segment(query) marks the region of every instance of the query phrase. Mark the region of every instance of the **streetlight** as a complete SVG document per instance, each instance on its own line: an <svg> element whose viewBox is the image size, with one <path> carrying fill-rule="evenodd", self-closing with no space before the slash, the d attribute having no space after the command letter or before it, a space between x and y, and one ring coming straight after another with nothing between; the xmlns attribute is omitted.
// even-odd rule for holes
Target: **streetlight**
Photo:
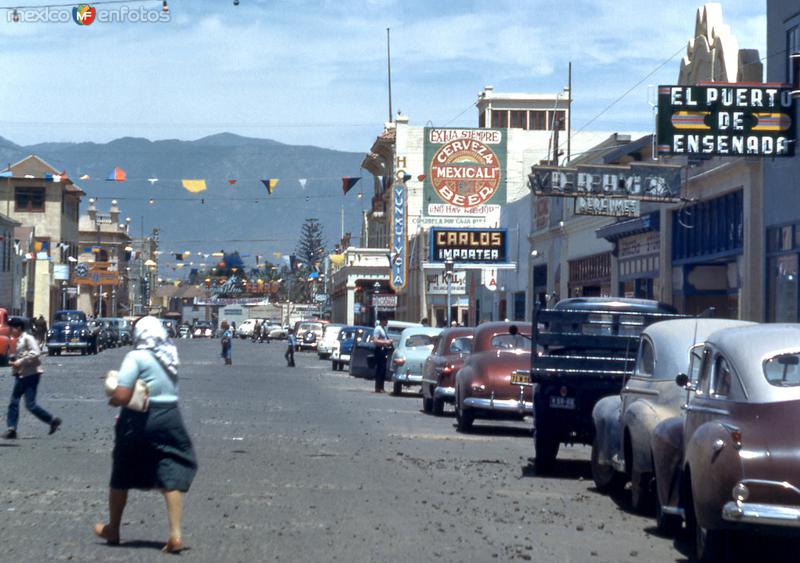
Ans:
<svg viewBox="0 0 800 563"><path fill-rule="evenodd" d="M62 280L61 284L62 298L62 310L67 310L66 301L67 286L68 284L66 280Z"/></svg>
<svg viewBox="0 0 800 563"><path fill-rule="evenodd" d="M452 287L452 281L454 266L454 262L451 258L444 261L445 275L445 279L447 283L447 324L448 328L451 325L452 321L451 293Z"/></svg>
<svg viewBox="0 0 800 563"><path fill-rule="evenodd" d="M381 284L377 281L373 285L373 297L374 317L374 321L377 326L378 323L378 301L377 297L379 293L381 288Z"/></svg>

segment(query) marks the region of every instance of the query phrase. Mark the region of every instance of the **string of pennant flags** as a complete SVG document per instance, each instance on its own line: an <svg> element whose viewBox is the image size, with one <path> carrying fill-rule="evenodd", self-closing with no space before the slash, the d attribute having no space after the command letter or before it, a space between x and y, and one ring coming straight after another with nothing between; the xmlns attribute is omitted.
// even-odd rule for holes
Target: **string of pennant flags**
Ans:
<svg viewBox="0 0 800 563"><path fill-rule="evenodd" d="M126 171L118 166L111 170L104 180L110 182L147 181L151 186L163 180L157 177L137 178L128 178ZM207 190L207 179L199 178L180 178L180 183L185 190L191 193L199 193ZM361 179L361 176L340 177L343 194L347 194ZM272 195L280 182L280 178L258 178L259 182L263 184L268 194ZM59 183L71 180L66 171L59 174L46 173L42 178ZM309 180L329 180L334 177L316 178L306 178L296 178L301 190L305 190ZM8 178L13 177L13 173L10 169L0 172L0 178ZM237 185L241 179L237 178L226 178L227 185ZM94 180L89 174L83 174L78 179L83 182ZM31 175L26 175L25 178L35 178Z"/></svg>

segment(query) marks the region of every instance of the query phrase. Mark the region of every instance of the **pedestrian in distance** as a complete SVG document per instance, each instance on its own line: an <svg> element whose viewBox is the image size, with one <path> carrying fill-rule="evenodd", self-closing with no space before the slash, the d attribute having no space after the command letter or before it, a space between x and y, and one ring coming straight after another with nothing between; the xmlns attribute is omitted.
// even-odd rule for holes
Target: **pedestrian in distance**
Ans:
<svg viewBox="0 0 800 563"><path fill-rule="evenodd" d="M253 331L251 337L251 341L254 342L261 339L261 324L257 321L254 326Z"/></svg>
<svg viewBox="0 0 800 563"><path fill-rule="evenodd" d="M293 328L288 329L287 344L287 349L285 353L285 358L287 362L287 367L295 367L294 353L297 345L297 340Z"/></svg>
<svg viewBox="0 0 800 563"><path fill-rule="evenodd" d="M223 331L221 341L222 350L221 355L224 360L225 365L232 365L232 343L233 337L231 329L226 320L221 323L221 328Z"/></svg>
<svg viewBox="0 0 800 563"><path fill-rule="evenodd" d="M171 553L180 552L184 547L182 536L183 496L189 489L197 470L197 464L191 440L184 426L178 405L178 376L179 358L176 349L159 320L150 315L139 320L133 328L134 349L126 355L119 370L117 387L112 392L109 405L122 407L116 423L109 494L109 521L95 525L94 533L111 545L118 545L120 541L120 525L130 489L150 490L158 489L165 498L169 528L169 538L162 550ZM134 394L137 380L144 382L148 390L147 406L144 412L126 408Z"/></svg>
<svg viewBox="0 0 800 563"><path fill-rule="evenodd" d="M377 325L373 331L372 340L375 346L375 384L374 393L383 393L387 366L387 359L391 354L391 349L393 346L393 342L388 336L386 331L387 321L386 317L381 317L378 327Z"/></svg>
<svg viewBox="0 0 800 563"><path fill-rule="evenodd" d="M38 318L34 322L33 331L36 337L39 342L41 348L44 344L46 339L47 333L47 322L41 313Z"/></svg>
<svg viewBox="0 0 800 563"><path fill-rule="evenodd" d="M265 322L262 326L261 340L263 343L264 339L268 344L272 341L271 340L270 336L271 326Z"/></svg>
<svg viewBox="0 0 800 563"><path fill-rule="evenodd" d="M26 409L41 421L49 425L49 434L56 432L61 424L61 419L51 414L36 403L37 392L43 370L40 362L41 350L36 339L31 333L25 330L25 322L19 318L13 318L8 321L11 336L17 339L15 356L11 364L12 374L14 378L14 384L7 414L7 430L2 437L6 439L16 439L19 414L19 401L24 397Z"/></svg>

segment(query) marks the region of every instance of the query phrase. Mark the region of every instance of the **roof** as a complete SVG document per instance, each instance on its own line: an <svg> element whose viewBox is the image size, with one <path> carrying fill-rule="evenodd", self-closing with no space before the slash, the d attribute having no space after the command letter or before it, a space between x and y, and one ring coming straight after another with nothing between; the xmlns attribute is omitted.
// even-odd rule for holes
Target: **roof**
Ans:
<svg viewBox="0 0 800 563"><path fill-rule="evenodd" d="M749 402L760 403L793 400L800 400L800 387L777 387L768 383L763 373L763 362L778 355L787 353L800 354L800 324L768 323L736 328L729 328L717 331L707 338L707 342L722 352L731 362L747 393Z"/></svg>
<svg viewBox="0 0 800 563"><path fill-rule="evenodd" d="M615 242L621 238L653 231L659 231L660 227L660 213L657 211L635 218L622 220L599 228L595 231L597 238L603 238L611 242Z"/></svg>
<svg viewBox="0 0 800 563"><path fill-rule="evenodd" d="M32 176L37 179L44 180L44 175L49 174L58 175L63 173L37 155L32 154L8 166L0 172L12 172L12 178L24 178L27 176ZM85 192L77 186L67 177L61 183L65 192L80 195L84 195Z"/></svg>
<svg viewBox="0 0 800 563"><path fill-rule="evenodd" d="M3 222L15 227L19 227L23 224L1 213L0 214L0 222Z"/></svg>
<svg viewBox="0 0 800 563"><path fill-rule="evenodd" d="M563 299L556 304L555 309L560 310L583 310L587 311L598 310L618 310L622 311L627 310L634 312L671 313L677 312L672 306L653 300L643 299L612 297L578 297Z"/></svg>

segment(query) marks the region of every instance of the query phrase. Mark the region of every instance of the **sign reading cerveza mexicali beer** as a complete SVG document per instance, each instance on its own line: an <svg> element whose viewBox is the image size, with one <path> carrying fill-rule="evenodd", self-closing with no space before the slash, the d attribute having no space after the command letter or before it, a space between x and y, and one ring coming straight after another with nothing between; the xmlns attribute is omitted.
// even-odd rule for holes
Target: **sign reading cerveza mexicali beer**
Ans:
<svg viewBox="0 0 800 563"><path fill-rule="evenodd" d="M537 196L563 197L614 197L634 200L664 202L678 201L681 187L681 167L677 165L661 165L641 163L633 163L628 166L616 165L580 165L576 167L532 166L532 172L529 176L530 187Z"/></svg>
<svg viewBox="0 0 800 563"><path fill-rule="evenodd" d="M499 224L501 206L506 203L506 169L507 133L506 129L466 129L424 128L424 159L426 168L424 182L423 223L432 226L461 226L465 227L492 226Z"/></svg>
<svg viewBox="0 0 800 563"><path fill-rule="evenodd" d="M430 228L430 262L442 262L449 260L460 263L488 264L497 263L504 263L508 261L507 244L507 229L482 229L438 228Z"/></svg>
<svg viewBox="0 0 800 563"><path fill-rule="evenodd" d="M707 84L696 86L660 86L658 93L657 150L661 154L680 155L748 156L792 156L795 152L794 146L793 101L790 86L767 84L760 85L738 84Z"/></svg>

